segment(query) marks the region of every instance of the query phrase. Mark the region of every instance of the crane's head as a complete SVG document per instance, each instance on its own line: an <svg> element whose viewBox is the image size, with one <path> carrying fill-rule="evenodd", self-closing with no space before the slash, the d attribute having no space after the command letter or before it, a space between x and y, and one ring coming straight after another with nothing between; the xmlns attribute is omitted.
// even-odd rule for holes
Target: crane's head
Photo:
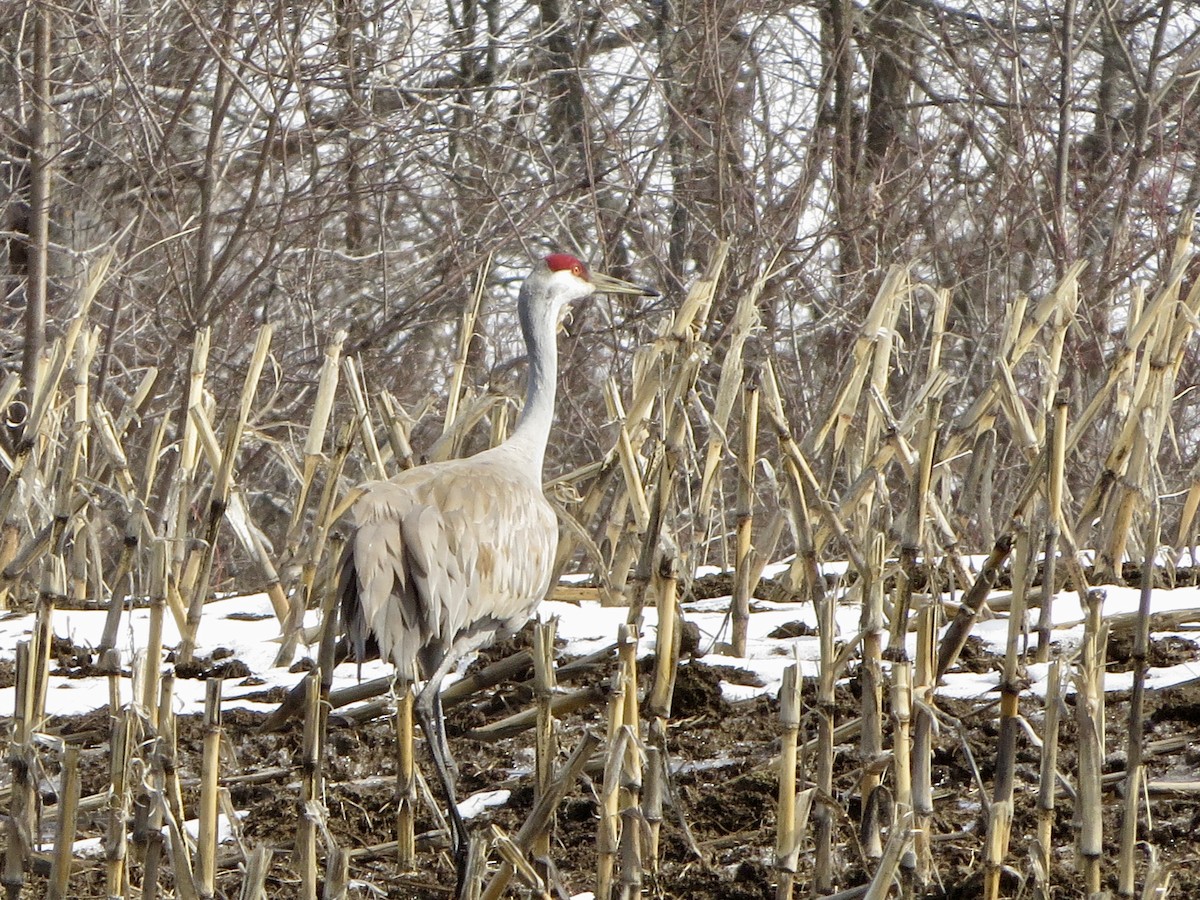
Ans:
<svg viewBox="0 0 1200 900"><path fill-rule="evenodd" d="M658 296L658 291L600 273L590 271L585 264L571 254L555 253L546 257L536 266L527 283L533 293L540 294L545 297L556 316L571 302L596 293L605 293L644 296Z"/></svg>

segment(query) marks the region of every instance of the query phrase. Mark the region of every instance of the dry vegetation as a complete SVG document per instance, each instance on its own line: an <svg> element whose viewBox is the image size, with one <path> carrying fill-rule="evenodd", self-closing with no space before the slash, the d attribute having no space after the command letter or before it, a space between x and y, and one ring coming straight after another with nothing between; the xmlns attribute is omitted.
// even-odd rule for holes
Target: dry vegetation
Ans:
<svg viewBox="0 0 1200 900"><path fill-rule="evenodd" d="M718 348L702 342L723 255L639 351L634 384L608 394L621 431L606 456L552 486L580 527L563 531L560 564L582 555L603 574L595 595L630 607L629 622L607 654L555 669L552 630L535 628L530 647L452 689L459 731L490 748L474 757L467 785L486 788L529 742L537 749L537 779L516 780L520 799L479 835L477 889L498 897L507 882L593 884L597 894L729 895L731 877L758 895L863 885L867 896L971 890L998 897L1018 874L1040 893L1081 880L1089 892L1193 882L1188 850L1155 844L1146 828L1180 816L1177 796L1195 784L1147 776L1167 745L1190 740L1186 724L1151 742L1142 723L1171 715L1169 702L1146 698L1142 681L1150 661L1150 609L1117 626L1137 680L1131 696L1114 699L1103 691L1108 629L1094 584L1122 579L1121 560L1144 556L1141 579L1153 582L1163 535L1152 462L1170 413L1177 369L1200 308L1200 281L1183 294L1179 274L1163 282L1138 310L1108 376L1072 423L1056 383L1023 399L1010 374L1035 349L1057 373L1064 334L1078 299L1077 266L1036 304L1014 310L991 381L957 424L942 421L945 292L937 293L921 388L903 399L888 390L895 322L926 289L898 267L885 279L860 332L829 416L797 443L769 360L746 375L730 364L754 320L746 313ZM411 708L401 703L396 724L366 725L391 707L376 702L330 731L329 714L347 701L321 683L333 660L330 640L308 678L302 728L282 711L268 721L221 715L221 680L249 672L196 656L195 629L204 613L224 522L257 562L280 621L285 663L302 637L298 612L324 598L347 452L366 453L384 473L407 457L407 431L385 404L368 404L330 350L309 434L328 431L335 392L349 392L359 414L346 420L335 452L295 460L302 488L285 579L244 511L233 506L240 448L272 334L262 330L235 414L214 426L204 408L204 342L197 341L181 468L208 473L208 514L145 546L131 539L112 561L88 552L95 542L62 539L67 528L88 529L84 487L102 483L131 510L145 502L120 444L136 417L89 401L87 312L106 269L101 262L80 299L78 316L53 348L30 421L37 439L16 445L5 500L11 510L22 484L60 512L37 534L10 534L4 572L8 603L36 608L38 627L16 658L18 700L8 751L6 882L13 897L44 880L53 897L86 883L113 895L345 895L351 877L436 897L438 879L413 875L439 838L413 767ZM720 471L729 465L741 478L732 554L729 654L743 656L751 603L763 591L814 605L821 642L821 674L804 694L793 671L778 702L733 711L679 659L685 625L678 599L680 551L662 537L685 503L712 504ZM113 621L127 599L147 597L152 610L149 654L134 661L140 701L84 722L46 722L43 712L49 664L121 672L112 625L96 648L54 647L54 610L85 599L94 579L129 586L135 557L148 589L114 593ZM968 447L975 467L998 418L1026 435L1027 473L977 574L959 556L963 511L947 507L944 483ZM959 662L974 624L1001 578L1011 623L998 704L939 702L937 678ZM1065 451L1103 410L1114 419L1111 465L1078 500L1083 522L1067 520ZM1023 651L1025 609L1051 609L1053 584L1095 599L1082 646L1061 647L1039 617ZM688 447L687 403L702 356L723 349L726 363L710 446ZM204 721L176 721L169 698L175 677L209 677ZM636 661L637 624L646 603L658 606L660 649L641 679ZM249 812L236 853L218 852L215 821L221 807ZM104 865L71 864L71 838L79 829L107 836ZM876 527L885 483L905 484L908 501L888 534ZM778 583L759 582L785 531L798 543L793 565ZM1051 691L1044 704L1028 692L1022 664L1052 659ZM1083 568L1075 538L1091 520L1126 523L1096 535L1094 567ZM533 677L510 701L530 708L496 720L496 683ZM737 775L721 788L676 765L708 758ZM752 486L759 468L770 470L779 504L761 516ZM862 631L839 637L832 618L835 603L860 605ZM162 617L173 615L185 637L160 669ZM1188 492L1170 549L1187 543L1200 485ZM109 764L91 773L80 805L80 755L104 747ZM834 556L851 561L845 583L827 584L817 561ZM836 491L818 481L810 458L837 457ZM53 804L39 805L39 771L58 772ZM1183 231L1171 272L1186 270L1191 234ZM53 820L51 851L36 850L30 838ZM986 470L964 477L982 497L993 490ZM20 588L32 569L41 571L38 592L26 600ZM199 817L200 838L189 843L179 823ZM918 653L909 659L901 637L915 629ZM707 729L702 750L678 730ZM1116 718L1129 723L1122 740L1107 733ZM576 780L588 771L592 788L579 798ZM947 624L946 592L961 593ZM962 853L933 852L945 840Z"/></svg>
<svg viewBox="0 0 1200 900"><path fill-rule="evenodd" d="M1191 214L1200 201L1197 89L1200 22L1172 1L975 4L970 11L924 2L589 4L415 3L254 4L30 2L0 6L5 377L0 381L0 604L37 613L36 633L0 675L19 695L4 737L2 873L7 896L346 896L370 881L392 895L445 896L451 879L435 818L381 704L331 723L315 662L303 721L264 722L219 706L220 682L246 671L198 653L194 633L216 591L265 590L280 622L282 663L320 638L299 628L301 611L325 604L340 514L355 482L487 446L510 427L515 333L503 294L530 254L556 244L665 289L659 305L584 310L563 336L563 391L548 487L564 522L558 568L596 573L599 598L629 607L629 628L603 658L547 665L550 635L493 653L501 681L456 689L455 740L475 740L463 792L508 782L513 759L535 746L538 777L513 780L514 802L487 820L476 883L490 897L507 881L624 896L754 897L855 891L855 896L1159 895L1197 892L1195 686L1154 694L1140 686L1149 660L1193 652L1149 637L1178 621L1090 619L1081 647L1055 644L1048 614L1057 590L1177 579L1197 536L1200 282ZM771 701L726 705L708 669L678 662L695 566L716 562L729 572L731 655L740 654L756 595L811 603L821 622L821 675ZM134 676L138 703L63 722L44 718L47 671ZM120 657L119 612L136 602L180 624L182 645L165 649L155 623L144 659ZM938 676L957 664L1001 667L999 702L961 703L938 697ZM970 634L1000 584L1013 625L1004 657L980 660ZM55 610L91 603L112 612L92 647L55 641ZM632 651L641 609L679 626L641 674ZM171 685L181 677L212 678L204 720L174 717ZM217 810L249 810L236 845L215 844ZM1029 693L1022 668L1034 659L1055 666L1047 700ZM1128 695L1104 692L1103 673L1116 661L1139 677ZM102 862L71 861L75 835L105 835ZM860 632L835 635L834 605L861 607ZM847 559L850 576L828 584L818 564ZM794 559L783 579L761 582L766 561ZM194 842L179 827L200 818Z"/></svg>

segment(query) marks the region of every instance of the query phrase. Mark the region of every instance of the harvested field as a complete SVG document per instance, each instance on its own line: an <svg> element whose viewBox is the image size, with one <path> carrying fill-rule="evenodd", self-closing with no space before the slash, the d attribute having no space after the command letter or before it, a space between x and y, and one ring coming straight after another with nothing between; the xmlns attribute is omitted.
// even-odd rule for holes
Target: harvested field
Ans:
<svg viewBox="0 0 1200 900"><path fill-rule="evenodd" d="M1200 196L1200 6L1176 3L704 3L120 2L1 3L0 314L0 872L4 899L599 898L1190 898L1200 893L1200 261L1194 216ZM443 805L456 786L471 833Z"/></svg>
<svg viewBox="0 0 1200 900"><path fill-rule="evenodd" d="M645 861L643 888L654 896L709 898L774 897L780 879L775 863L782 728L777 685L766 685L772 657L789 652L810 658L816 641L810 604L756 601L751 615L752 657L741 662L711 653L679 663L665 743L671 779L662 819L657 864ZM272 851L263 889L273 899L305 896L294 862L302 803L303 726L299 719L264 734L265 712L301 674L255 670L261 659L228 648L204 655L194 679L223 678L226 698L218 781L238 819L217 849L216 895L241 897L248 859L257 848ZM423 803L416 820L418 867L404 872L396 861L396 736L391 718L352 722L353 704L332 714L321 752L320 844L349 854L349 895L437 898L453 894L454 872L432 809ZM984 691L975 697L939 696L931 752L931 865L924 896L976 898L983 887L983 858L999 734L999 694L971 684L1002 666L995 647L975 637L944 681L948 695ZM1147 660L1153 672L1180 665L1195 669L1196 680L1152 691L1145 703L1147 805L1142 834L1181 897L1200 889L1195 792L1200 775L1200 647L1181 632L1154 636ZM528 658L504 681L452 706L448 728L460 769L460 797L504 791L507 796L470 819L474 833L517 833L535 803L532 731L483 741L471 735L531 703ZM85 799L71 884L78 897L107 897L102 841L112 826L103 799L111 783L112 717L104 708L92 714L50 717L42 733L78 748L80 792ZM599 754L560 804L550 838L554 885L569 895L593 890L596 877L604 758ZM856 731L837 741L833 758L833 890L849 889L869 881L876 863L865 856L861 837L863 764ZM1120 777L1128 761L1129 690L1107 694L1102 806L1106 879L1113 879L1122 817ZM1040 748L1027 734L1016 745L1010 866L1000 879L1003 891L1015 890L1036 841ZM562 689L597 688L596 701L556 723L562 761L586 731L606 732L608 688L619 665L613 653L571 674ZM193 818L200 803L205 727L192 702L176 720L176 764L184 817ZM105 695L105 682L88 647L62 637L55 641L51 689ZM38 897L45 891L59 801L59 755L44 747L36 752L44 790L39 814L48 850L38 854L25 893ZM1048 886L1061 895L1071 895L1079 878L1070 803L1063 799L1052 829L1057 845ZM817 682L809 676L801 691L799 787L812 786L815 761ZM721 618L704 610L723 602L720 578L697 580L683 611L706 645ZM834 689L833 726L858 723L862 712L861 668L853 663ZM599 632L624 612L587 607L552 604L568 634ZM1068 697L1059 737L1058 769L1065 785L1078 777L1074 696ZM1107 641L1107 670L1112 677L1135 666L1129 636L1114 632ZM531 628L516 639L479 657L467 675L531 649ZM134 887L143 883L146 844L133 827L125 876ZM1200 619L1200 591L1184 587L1155 595L1181 609ZM795 888L804 893L812 886L812 835L801 842ZM1041 734L1045 712L1036 694L1028 694L1019 707L1032 732ZM653 687L655 655L649 651L639 665L639 689L645 697ZM569 673L578 641L560 640L559 668ZM162 873L162 890L173 892L175 873ZM646 633L648 650L657 631L651 614ZM838 618L850 622L858 611L845 606ZM1064 626L1060 637L1069 644L1077 635ZM233 599L218 605L232 611L242 602ZM884 775L885 794L895 792L890 776Z"/></svg>

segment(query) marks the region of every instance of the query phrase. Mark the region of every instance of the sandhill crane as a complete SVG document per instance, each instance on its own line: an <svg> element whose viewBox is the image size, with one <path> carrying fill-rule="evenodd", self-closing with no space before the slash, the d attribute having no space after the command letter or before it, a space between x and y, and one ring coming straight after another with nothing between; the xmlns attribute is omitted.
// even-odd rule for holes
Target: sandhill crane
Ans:
<svg viewBox="0 0 1200 900"><path fill-rule="evenodd" d="M556 514L542 492L543 458L553 418L557 367L556 332L568 303L598 292L654 296L658 292L588 270L582 262L567 254L552 254L536 265L519 292L518 313L530 365L525 403L512 435L500 445L467 458L418 466L392 479L368 483L352 508L354 532L345 554L340 582L342 623L354 658L362 660L373 637L383 658L391 660L403 678L424 680L415 700L415 714L424 733L444 791L453 830L452 843L461 889L467 850L466 829L454 799L456 774L446 738L440 694L442 680L465 656L519 631L548 590L558 537Z"/></svg>

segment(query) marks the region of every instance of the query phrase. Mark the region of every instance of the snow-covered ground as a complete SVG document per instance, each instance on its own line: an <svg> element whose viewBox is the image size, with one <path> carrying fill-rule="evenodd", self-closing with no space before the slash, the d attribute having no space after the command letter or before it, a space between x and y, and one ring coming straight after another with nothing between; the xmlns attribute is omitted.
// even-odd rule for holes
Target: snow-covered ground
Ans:
<svg viewBox="0 0 1200 900"><path fill-rule="evenodd" d="M805 677L816 676L820 656L812 604L752 601L746 657L723 655L730 639L729 597L720 597L686 603L683 614L700 632L700 658L689 664L712 665L751 674L721 684L725 698L734 701L778 693L785 668L798 662ZM268 712L276 707L259 699L273 686L293 687L301 676L273 664L278 650L278 625L266 595L230 596L207 605L198 634L198 657L208 656L218 650L246 664L253 677L227 679L223 691L224 705ZM546 601L538 608L541 619L556 618L565 656L580 656L613 644L628 611L587 602ZM85 714L108 705L108 678L73 678L51 674L47 697L47 712L52 715ZM1170 617L1178 631L1155 631L1153 637L1200 638L1200 588L1154 591L1152 613L1184 613ZM54 633L80 647L94 647L99 641L107 613L100 611L58 610L52 621ZM1061 653L1069 653L1083 638L1083 612L1076 594L1061 593L1053 605L1054 637ZM139 609L123 613L118 642L126 673L136 654L145 652L149 610ZM986 673L950 672L939 690L960 698L985 696L998 689L999 666ZM18 642L31 640L34 615L0 614L0 660L13 660ZM1152 690L1200 680L1200 652L1196 659L1150 670L1147 685ZM204 706L205 682L196 678L175 681L174 701L179 714L200 713ZM1009 618L1002 614L978 621L972 633L1000 657L1006 638ZM391 666L375 660L361 668L346 664L335 671L333 689L390 674ZM1138 610L1139 590L1107 586L1103 609L1106 617L1129 615ZM508 802L508 791L488 791L465 798L458 807L470 819L488 807ZM850 640L859 629L860 608L852 602L840 602L835 610L839 639ZM657 628L655 609L647 608L638 651L644 655L653 652ZM1030 665L1027 671L1033 692L1045 693L1048 665ZM1106 676L1107 690L1129 689L1133 673L1123 672ZM811 636L774 638L781 625L807 624ZM163 645L169 649L179 643L179 634L169 614L164 623ZM76 854L84 856L100 852L100 838L77 841ZM0 716L14 709L15 688L0 689ZM120 678L121 702L131 702L133 691L129 677ZM233 826L222 818L222 840L232 835ZM317 625L317 612L311 612L305 624ZM767 575L777 574L784 566L769 567ZM909 636L909 652L915 652L915 637ZM316 650L300 647L296 655Z"/></svg>
<svg viewBox="0 0 1200 900"><path fill-rule="evenodd" d="M760 685L723 683L723 690L730 701L778 692L785 667L798 660L805 677L816 675L819 652L817 636L776 639L768 636L782 625L801 622L815 628L816 617L810 604L753 601L746 657L723 656L714 648L729 641L729 598L714 598L685 604L685 617L700 629L702 663L753 671ZM198 637L198 656L224 648L247 665L255 677L248 683L233 677L224 686L224 705L267 711L275 707L258 699L270 686L292 687L299 676L273 664L278 648L278 626L266 595L223 598L206 606ZM540 618L559 617L558 633L567 655L583 655L612 643L628 611L587 602L578 604L547 600L539 609ZM51 675L46 711L54 716L87 713L107 705L109 688L106 678L71 678ZM1155 590L1152 612L1195 611L1192 623L1178 624L1179 631L1155 632L1156 639L1174 634L1186 639L1200 639L1200 589ZM95 646L99 640L106 612L61 610L54 614L53 631L80 646ZM1077 595L1064 591L1054 600L1054 638L1063 648L1078 644L1083 632L1083 615ZM941 689L947 695L965 698L984 695L998 687L999 670L988 673L949 672ZM134 654L145 647L149 610L137 609L123 614L119 642L127 672ZM0 615L0 659L13 659L18 642L31 639L34 615ZM1150 670L1148 686L1155 690L1200 679L1200 660ZM1140 591L1135 588L1105 587L1104 616L1136 613ZM204 681L181 679L175 682L175 701L179 713L201 712L204 700ZM1008 627L1006 614L978 622L972 632L998 653L1002 652ZM850 639L858 630L860 611L856 604L840 603L836 611L840 638ZM641 654L653 652L656 629L655 610L648 608L639 647ZM343 665L335 673L334 689L356 683L360 676L354 665ZM361 678L370 679L389 674L390 666L378 661L363 665ZM1044 693L1047 666L1029 666L1033 691ZM1112 673L1105 682L1109 691L1129 688L1131 673ZM0 716L14 709L15 688L0 689ZM163 642L168 649L180 640L172 618L166 617ZM132 700L131 683L122 679L122 701ZM311 612L307 624L316 624L316 612Z"/></svg>

